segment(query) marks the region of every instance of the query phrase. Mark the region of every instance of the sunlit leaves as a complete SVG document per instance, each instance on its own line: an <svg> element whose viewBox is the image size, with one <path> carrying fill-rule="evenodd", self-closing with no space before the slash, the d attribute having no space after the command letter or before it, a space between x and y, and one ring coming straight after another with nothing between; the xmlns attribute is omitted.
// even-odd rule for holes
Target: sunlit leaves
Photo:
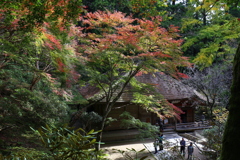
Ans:
<svg viewBox="0 0 240 160"><path fill-rule="evenodd" d="M78 36L82 37L80 40L80 47L85 48L84 53L91 57L95 53L110 51L116 54L120 54L120 57L130 58L134 61L141 62L141 58L152 57L148 63L153 60L157 63L154 64L159 66L161 61L165 61L169 63L174 63L173 61L178 61L177 65L181 65L180 63L186 60L181 59L181 53L179 49L182 41L179 36L176 32L178 32L178 28L174 26L171 26L167 29L160 27L161 21L162 21L161 17L154 17L150 20L142 19L134 19L131 17L125 17L125 15L119 12L110 13L109 11L105 12L99 11L94 13L90 13L81 19L83 24L88 26L81 30L83 33ZM82 38L85 37L85 40Z"/></svg>
<svg viewBox="0 0 240 160"><path fill-rule="evenodd" d="M193 62L195 63L202 69L210 66L214 63L219 63L225 61L232 61L233 56L231 56L235 53L236 43L236 39L239 38L239 28L237 24L237 19L233 17L230 13L231 13L232 8L229 8L224 1L202 1L194 0L188 5L190 18L183 19L182 22L183 22L182 31L183 33L188 35L184 44L183 43L183 48L186 54L196 56Z"/></svg>
<svg viewBox="0 0 240 160"><path fill-rule="evenodd" d="M194 46L199 46L199 51L193 62L197 64L201 69L211 66L214 62L228 61L232 60L235 49L233 46L237 43L235 41L239 36L239 28L240 27L236 26L236 22L235 22L234 28L232 22L225 21L221 23L223 24L213 24L208 26L202 27L202 28L196 35L191 37L192 38L186 38L186 42L184 43L182 47L185 51L190 48Z"/></svg>
<svg viewBox="0 0 240 160"><path fill-rule="evenodd" d="M183 18L182 21L182 26L181 31L186 32L184 31L190 30L188 29L194 30L194 27L198 26L196 25L201 25L202 23L203 22L197 19L189 18Z"/></svg>

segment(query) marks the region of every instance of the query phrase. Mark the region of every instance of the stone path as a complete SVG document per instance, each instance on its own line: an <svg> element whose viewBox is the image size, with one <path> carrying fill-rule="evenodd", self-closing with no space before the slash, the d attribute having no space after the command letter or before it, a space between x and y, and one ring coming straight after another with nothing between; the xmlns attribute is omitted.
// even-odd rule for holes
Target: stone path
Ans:
<svg viewBox="0 0 240 160"><path fill-rule="evenodd" d="M112 144L105 143L107 144L103 146L103 147L108 155L108 159L113 160L124 160L125 158L119 153L113 152L112 149L126 150L126 148L130 148L129 149L133 148L138 151L143 150L141 149L146 149L141 156L140 154L139 157L141 157L145 155L148 156L148 160L170 160L174 153L176 156L176 154L180 155L179 151L180 149L180 141L183 137L174 132L170 132L168 133L164 133L163 138L164 138L164 142L163 143L164 147L163 151L160 151L156 154L154 154L155 150L153 144L153 140L151 139L147 139L144 141L138 141L128 142L124 141ZM196 146L195 143L194 146L194 160L207 160L204 156L199 153L200 152ZM187 159L187 155L186 153L185 157L181 157L176 159L178 160L183 160ZM185 138L184 138L186 142L186 146L188 146L191 141ZM196 144L200 148L203 147L199 144ZM175 153L171 151L175 149ZM187 152L187 147L186 150ZM161 158L164 157L166 158Z"/></svg>
<svg viewBox="0 0 240 160"><path fill-rule="evenodd" d="M145 143L143 144L147 150L152 153L157 160L161 160L163 159L170 160L173 155L173 154L179 158L185 160L183 159L187 159L187 153L186 153L185 157L181 156L179 152L180 148L180 142L183 137L182 137L175 133L171 133L173 134L167 134L163 135L164 140L163 143L164 148L162 151L158 151L158 153L156 154L154 154L155 151L153 143ZM200 149L202 146L201 144L193 143L194 149L194 155L193 153L194 158L192 159L197 160L205 160L204 156L199 153L200 152L198 148L199 147ZM192 141L188 140L189 139L184 138L186 142L186 146L188 146ZM187 147L186 147L185 151L187 152ZM197 144L198 147L196 147Z"/></svg>
<svg viewBox="0 0 240 160"><path fill-rule="evenodd" d="M105 146L101 149L104 149L106 154L108 154L107 158L110 160L126 160L126 157L125 157L121 154L118 152L116 152L112 149L119 149L117 150L127 151L127 148L130 149L134 148L137 152L138 151L145 149L142 153L138 155L138 158L145 156L149 157L146 159L149 160L156 160L156 159L153 154L148 151L143 144L148 143L150 144L152 140L148 139L143 142L139 140L140 141L130 142L124 142L112 145L111 144L107 145L103 145ZM132 157L135 157L133 154Z"/></svg>

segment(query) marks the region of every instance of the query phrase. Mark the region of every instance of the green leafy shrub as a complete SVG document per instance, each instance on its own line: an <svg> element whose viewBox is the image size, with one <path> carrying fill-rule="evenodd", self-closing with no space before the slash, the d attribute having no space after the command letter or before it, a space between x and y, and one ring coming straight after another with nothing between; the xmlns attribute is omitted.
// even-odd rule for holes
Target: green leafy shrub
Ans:
<svg viewBox="0 0 240 160"><path fill-rule="evenodd" d="M225 125L228 115L228 111L225 109L215 109L213 112L214 116L213 127L209 129L207 129L203 131L203 135L206 140L204 144L203 142L204 148L202 152L202 153L210 159L218 159L220 156L222 148L222 141Z"/></svg>
<svg viewBox="0 0 240 160"><path fill-rule="evenodd" d="M76 116L78 112L75 112L72 117L70 122L70 126L74 127L75 128L81 128L85 130L85 131L89 131L93 129L97 129L97 127L100 123L102 121L102 117L97 113L92 111L93 112L83 112L77 116Z"/></svg>
<svg viewBox="0 0 240 160"><path fill-rule="evenodd" d="M68 126L58 127L46 125L46 127L41 127L40 129L36 130L32 129L36 132L35 133L39 135L40 139L48 151L48 153L53 159L58 160L78 160L82 159L87 160L93 160L98 159L96 160L104 159L104 155L103 155L102 151L96 151L94 147L94 146L97 142L96 143L95 135L101 131L97 131L91 130L90 132L86 132L82 129L80 128L76 130L74 130Z"/></svg>
<svg viewBox="0 0 240 160"><path fill-rule="evenodd" d="M52 158L47 154L43 151L39 151L35 149L31 148L17 147L12 147L14 148L10 148L11 152L9 155L5 156L4 157L1 153L0 155L0 159L3 160L34 160L38 159L45 160L52 160Z"/></svg>
<svg viewBox="0 0 240 160"><path fill-rule="evenodd" d="M138 138L141 138L150 137L154 139L156 138L156 134L159 133L159 128L156 126L152 125L149 123L143 122L138 119L137 119L131 115L130 114L129 112L124 112L119 116L122 118L123 118L121 122L121 126L127 128L127 129L132 128L137 128L139 130L140 134L139 133Z"/></svg>
<svg viewBox="0 0 240 160"><path fill-rule="evenodd" d="M38 136L41 141L43 145L43 149L39 150L31 148L17 147L8 148L9 154L4 156L0 154L0 159L3 160L83 160L81 159L88 160L104 160L105 154L104 156L103 151L96 151L94 146L97 142L96 143L95 135L101 131L97 131L91 130L90 132L86 132L80 128L74 131L71 127L65 126L61 127L57 127L53 125L46 125L46 127L42 127L38 130L32 129L37 136Z"/></svg>

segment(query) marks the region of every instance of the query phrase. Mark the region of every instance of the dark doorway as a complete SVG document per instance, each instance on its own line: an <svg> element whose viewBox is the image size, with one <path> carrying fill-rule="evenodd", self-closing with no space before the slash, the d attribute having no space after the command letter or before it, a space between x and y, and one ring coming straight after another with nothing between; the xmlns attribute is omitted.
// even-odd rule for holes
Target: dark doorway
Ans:
<svg viewBox="0 0 240 160"><path fill-rule="evenodd" d="M183 110L184 114L182 114L180 115L182 122L183 123L187 123L187 110Z"/></svg>

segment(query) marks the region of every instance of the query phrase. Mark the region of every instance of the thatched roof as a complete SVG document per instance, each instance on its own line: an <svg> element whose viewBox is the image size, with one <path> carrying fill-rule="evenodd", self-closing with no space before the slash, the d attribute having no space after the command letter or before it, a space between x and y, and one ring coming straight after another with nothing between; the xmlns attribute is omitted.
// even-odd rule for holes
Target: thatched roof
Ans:
<svg viewBox="0 0 240 160"><path fill-rule="evenodd" d="M164 96L164 98L170 101L174 100L178 100L189 99L195 96L196 96L193 89L188 86L184 84L179 80L172 78L171 76L159 73L154 73L156 74L142 74L141 76L137 76L135 77L139 82L154 85L157 92ZM87 86L80 88L80 93L87 99L92 99L94 96L94 99L99 99L102 95L103 97L103 93L101 93L99 88L89 85L85 85ZM119 102L129 102L133 99L133 95L129 92L124 92L118 101ZM126 88L128 89L131 87L129 86Z"/></svg>
<svg viewBox="0 0 240 160"><path fill-rule="evenodd" d="M195 94L193 91L193 89L186 85L181 82L181 80L178 80L171 77L171 76L160 73L155 73L154 75L150 74L145 74L135 78L140 82L145 83L149 83L155 85L156 87L157 92L161 94L168 100L174 100L187 99L191 97L195 96Z"/></svg>

